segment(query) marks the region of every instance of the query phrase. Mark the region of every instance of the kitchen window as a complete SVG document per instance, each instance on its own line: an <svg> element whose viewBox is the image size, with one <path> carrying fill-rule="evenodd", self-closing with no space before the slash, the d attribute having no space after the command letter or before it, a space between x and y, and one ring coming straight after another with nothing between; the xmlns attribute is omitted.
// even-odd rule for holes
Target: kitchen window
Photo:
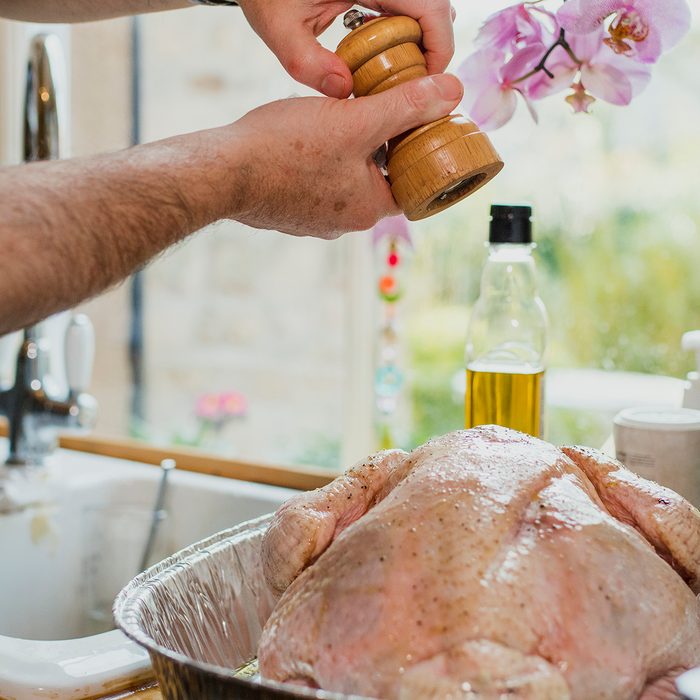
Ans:
<svg viewBox="0 0 700 700"><path fill-rule="evenodd" d="M646 92L627 109L598 103L593 116L572 116L562 99L540 103L540 126L533 125L525 110L492 137L507 166L494 182L449 212L411 227L415 248L407 254L398 327L405 384L392 439L405 448L462 424L461 373L467 318L477 292L490 202L532 202L534 209L541 291L551 316L548 435L554 441L602 442L609 432L610 409L575 398L572 406L556 399L598 375L570 373L591 370L634 372L682 377L692 363L679 349L681 332L699 326L700 210L698 199L700 148L700 82L694 67L700 58L700 28L696 19L693 31L676 50L663 57ZM97 352L92 388L100 405L99 434L140 439L159 445L194 446L232 459L341 468L376 447L373 362L378 332L377 261L382 258L367 235L355 234L332 243L252 230L232 222L220 222L154 262L138 278L84 305L96 328ZM58 28L66 49L70 82L70 154L79 155L126 147L134 139L148 141L232 121L259 104L309 91L292 81L234 8L202 8ZM3 162L15 162L24 38L38 27L3 22ZM479 23L503 2L486 2L458 7L456 64L468 54ZM333 48L343 33L337 26L322 41ZM640 387L637 375L625 375L629 387Z"/></svg>

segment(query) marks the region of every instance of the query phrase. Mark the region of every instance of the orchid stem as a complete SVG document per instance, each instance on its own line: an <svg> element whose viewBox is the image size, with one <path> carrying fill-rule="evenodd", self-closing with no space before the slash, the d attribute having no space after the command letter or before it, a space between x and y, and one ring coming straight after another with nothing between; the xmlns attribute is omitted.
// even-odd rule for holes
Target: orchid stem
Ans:
<svg viewBox="0 0 700 700"><path fill-rule="evenodd" d="M561 44L560 44L570 57L578 66L582 66L582 61L576 56L571 47L564 37L564 31L562 28L561 32L562 36L561 37Z"/></svg>
<svg viewBox="0 0 700 700"><path fill-rule="evenodd" d="M580 67L581 61L575 55L571 47L565 37L565 31L562 27L557 40L547 50L537 65L530 71L524 75L512 81L511 84L516 84L525 80L543 70L550 79L554 79L554 74L546 68L546 63L551 54L558 46L562 47L576 64Z"/></svg>

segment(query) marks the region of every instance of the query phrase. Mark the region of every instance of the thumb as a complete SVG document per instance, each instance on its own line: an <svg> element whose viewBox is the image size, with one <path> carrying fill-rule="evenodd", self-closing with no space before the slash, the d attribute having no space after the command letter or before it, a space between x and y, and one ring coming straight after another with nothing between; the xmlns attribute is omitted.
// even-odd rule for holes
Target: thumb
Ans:
<svg viewBox="0 0 700 700"><path fill-rule="evenodd" d="M350 96L353 84L352 76L346 64L334 53L320 45L311 32L300 29L300 31L290 36L288 32L283 37L278 37L276 41L271 38L267 42L289 74L296 80L330 97L343 98Z"/></svg>
<svg viewBox="0 0 700 700"><path fill-rule="evenodd" d="M457 77L449 74L439 74L407 82L375 95L364 97L351 101L363 113L359 115L362 125L368 125L365 133L371 148L376 148L390 139L408 130L439 119L449 114L459 103L463 95L463 86Z"/></svg>

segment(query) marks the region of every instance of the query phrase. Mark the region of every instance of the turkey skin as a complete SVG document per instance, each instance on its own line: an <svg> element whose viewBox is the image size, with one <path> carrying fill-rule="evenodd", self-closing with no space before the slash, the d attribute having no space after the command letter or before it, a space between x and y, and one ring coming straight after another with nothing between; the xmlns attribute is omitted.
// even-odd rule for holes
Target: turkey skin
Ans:
<svg viewBox="0 0 700 700"><path fill-rule="evenodd" d="M265 578L281 596L263 631L258 651L262 677L309 687L388 700L566 700L668 700L677 697L673 680L679 673L700 663L700 610L697 597L700 575L700 512L674 492L637 476L600 452L576 447L559 449L543 441L492 425L440 436L410 453L396 450L377 453L325 487L293 498L276 513L262 544Z"/></svg>

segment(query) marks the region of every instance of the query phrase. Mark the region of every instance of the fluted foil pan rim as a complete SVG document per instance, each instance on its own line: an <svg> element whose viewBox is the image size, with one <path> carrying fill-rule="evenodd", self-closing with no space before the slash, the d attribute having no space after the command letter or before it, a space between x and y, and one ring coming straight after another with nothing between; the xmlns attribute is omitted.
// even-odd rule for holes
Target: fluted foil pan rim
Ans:
<svg viewBox="0 0 700 700"><path fill-rule="evenodd" d="M149 568L130 581L118 594L113 605L113 614L116 625L126 636L151 654L218 680L231 682L254 693L255 689L277 692L283 697L314 698L318 700L372 700L363 696L342 694L293 686L269 680L252 681L236 676L233 669L197 660L160 644L142 629L140 610L154 589L175 578L197 561L210 557L223 548L232 547L246 536L264 533L273 517L271 513L243 523L215 534L183 549Z"/></svg>

